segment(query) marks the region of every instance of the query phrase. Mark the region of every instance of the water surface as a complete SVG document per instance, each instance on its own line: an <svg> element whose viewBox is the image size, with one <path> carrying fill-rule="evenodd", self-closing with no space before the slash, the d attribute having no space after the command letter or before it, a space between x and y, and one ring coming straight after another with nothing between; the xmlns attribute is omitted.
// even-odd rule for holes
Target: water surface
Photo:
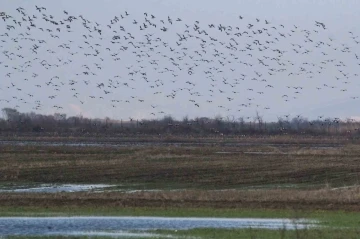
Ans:
<svg viewBox="0 0 360 239"><path fill-rule="evenodd" d="M87 235L99 233L110 233L121 232L142 231L162 229L167 230L185 230L197 228L223 228L227 229L238 228L249 228L276 229L283 229L292 230L296 228L301 229L312 227L316 225L314 221L308 221L304 219L290 220L292 219L273 219L239 218L184 218L162 217L2 217L0 220L0 236L19 235L25 236L34 235L72 235L76 234Z"/></svg>
<svg viewBox="0 0 360 239"><path fill-rule="evenodd" d="M69 192L93 191L99 191L99 190L103 191L103 189L112 187L115 185L99 184L41 184L37 185L10 185L12 186L7 185L0 187L0 193L4 192L25 193L48 193Z"/></svg>

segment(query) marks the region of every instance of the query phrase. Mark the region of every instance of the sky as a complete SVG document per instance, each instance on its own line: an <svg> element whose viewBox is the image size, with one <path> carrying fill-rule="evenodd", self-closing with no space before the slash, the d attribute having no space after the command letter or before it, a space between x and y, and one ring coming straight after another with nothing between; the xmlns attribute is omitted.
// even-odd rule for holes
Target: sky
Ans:
<svg viewBox="0 0 360 239"><path fill-rule="evenodd" d="M3 0L0 11L13 17L0 22L0 50L0 108L13 107L24 113L32 111L45 114L63 113L69 116L80 114L87 117L123 119L140 119L161 118L168 114L180 119L186 115L190 118L199 117L230 116L237 119L241 117L254 117L257 111L266 120L272 121L287 115L316 119L320 116L344 118L351 117L359 119L360 85L358 81L360 49L357 26L360 16L357 11L360 7L360 1L282 0L213 1L207 0L140 0L127 1L113 0L96 1L90 0L69 1L65 0L52 1L38 0L29 1ZM77 20L63 21L73 15ZM29 26L28 16L32 19L33 26ZM51 20L65 24L54 25ZM47 8L37 10L35 6ZM101 36L96 29L102 29ZM15 9L22 7L21 13Z"/></svg>

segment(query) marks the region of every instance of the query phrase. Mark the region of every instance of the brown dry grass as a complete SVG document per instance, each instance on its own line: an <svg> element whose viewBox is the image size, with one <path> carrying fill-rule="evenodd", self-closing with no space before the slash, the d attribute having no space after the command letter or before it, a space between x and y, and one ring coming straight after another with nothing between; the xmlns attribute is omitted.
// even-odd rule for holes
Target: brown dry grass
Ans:
<svg viewBox="0 0 360 239"><path fill-rule="evenodd" d="M282 189L270 190L237 190L215 191L195 190L173 191L145 192L123 193L118 192L96 193L71 193L41 194L25 193L0 194L0 204L5 207L19 206L24 207L30 206L43 207L59 207L63 206L72 207L82 206L91 207L170 207L196 208L198 207L229 208L252 208L275 209L316 210L337 210L360 211L360 187L334 190L329 189L309 190L286 190Z"/></svg>

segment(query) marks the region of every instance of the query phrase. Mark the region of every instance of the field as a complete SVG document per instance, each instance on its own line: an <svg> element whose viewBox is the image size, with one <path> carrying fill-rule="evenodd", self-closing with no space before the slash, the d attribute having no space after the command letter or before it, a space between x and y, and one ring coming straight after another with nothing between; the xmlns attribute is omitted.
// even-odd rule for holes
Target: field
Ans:
<svg viewBox="0 0 360 239"><path fill-rule="evenodd" d="M102 140L104 144L88 146L69 145L75 139L30 139L32 144L19 145L15 143L0 144L0 186L4 189L19 185L27 186L41 183L112 184L111 190L67 193L24 193L4 192L0 193L0 216L83 215L126 215L179 216L250 217L309 218L318 219L326 228L288 232L263 230L218 230L200 229L178 232L182 236L197 236L201 238L357 238L357 227L360 221L360 146L356 140L325 138L290 138L285 136L276 138L200 139L195 140L183 139L154 139ZM62 142L58 145L43 145L40 141Z"/></svg>

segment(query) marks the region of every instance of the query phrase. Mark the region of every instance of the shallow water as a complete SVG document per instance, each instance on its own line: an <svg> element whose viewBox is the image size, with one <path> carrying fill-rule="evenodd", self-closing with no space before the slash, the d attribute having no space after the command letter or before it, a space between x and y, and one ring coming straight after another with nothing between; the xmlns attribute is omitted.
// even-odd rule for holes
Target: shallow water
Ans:
<svg viewBox="0 0 360 239"><path fill-rule="evenodd" d="M42 184L35 186L23 185L7 186L4 188L0 188L0 193L4 192L25 193L48 193L69 192L94 191L98 190L102 190L105 188L109 188L114 186L115 185L97 184L91 184L93 185L87 184L83 185L79 184L57 184L59 185L53 184Z"/></svg>
<svg viewBox="0 0 360 239"><path fill-rule="evenodd" d="M285 219L265 219L243 218L239 219L233 218L181 218L159 217L2 217L0 220L0 236L19 235L72 235L76 234L87 235L98 235L102 233L132 233L128 231L135 230L137 231L163 229L170 230L186 230L196 228L247 228L280 229L284 228L288 230L309 228L315 226L315 222L302 219L295 220Z"/></svg>
<svg viewBox="0 0 360 239"><path fill-rule="evenodd" d="M110 237L117 238L121 237L132 238L132 237L139 238L155 237L160 238L178 238L171 235L165 235L152 233L140 232L119 231L106 232L87 231L89 232L85 232L65 233L54 233L46 235L48 236L86 236L90 237L93 236Z"/></svg>

